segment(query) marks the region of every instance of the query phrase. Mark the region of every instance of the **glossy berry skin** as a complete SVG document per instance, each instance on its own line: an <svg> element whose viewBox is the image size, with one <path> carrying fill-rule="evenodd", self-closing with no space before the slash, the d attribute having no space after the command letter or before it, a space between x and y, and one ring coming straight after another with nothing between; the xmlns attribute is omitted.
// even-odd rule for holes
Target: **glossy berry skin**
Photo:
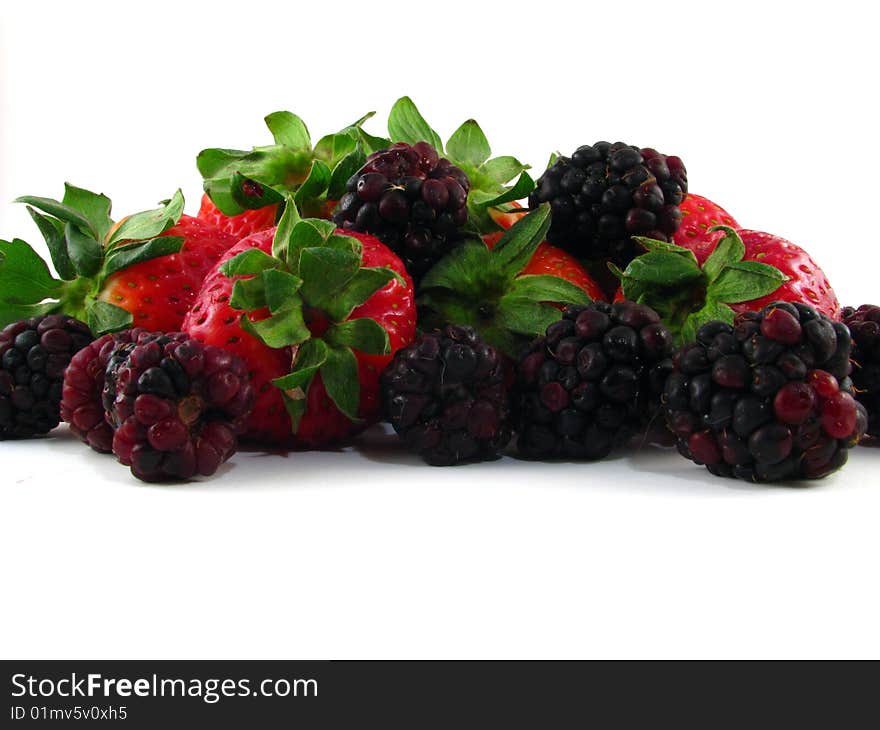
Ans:
<svg viewBox="0 0 880 730"><path fill-rule="evenodd" d="M852 361L853 365L852 378L855 396L867 411L868 423L868 434L875 438L880 436L880 307L873 305L863 305L857 308L847 307L842 312L842 320L850 329L853 339Z"/></svg>
<svg viewBox="0 0 880 730"><path fill-rule="evenodd" d="M64 374L73 356L92 341L93 337L87 325L71 317L58 314L52 314L11 323L0 331L0 440L31 437L48 433L59 424Z"/></svg>
<svg viewBox="0 0 880 730"><path fill-rule="evenodd" d="M383 412L408 449L418 453L429 464L443 466L496 458L511 437L511 429L505 358L494 348L481 341L473 328L449 325L441 332L424 334L413 344L398 351L381 378Z"/></svg>
<svg viewBox="0 0 880 730"><path fill-rule="evenodd" d="M184 323L185 331L200 341L225 348L242 358L247 364L257 396L255 408L247 423L243 438L258 445L276 447L319 448L344 442L380 418L379 377L395 352L415 338L416 316L412 282L398 257L373 236L340 231L359 240L363 247L363 266L391 268L403 277L406 284L393 280L352 311L351 318L366 317L376 320L389 334L390 355L370 355L356 351L360 392L359 422L353 422L337 409L329 397L318 374L309 388L307 407L295 435L280 392L271 381L290 372L292 357L290 348L272 349L241 328L240 321L242 312L228 305L235 279L228 278L217 269L208 274L196 303ZM254 247L270 254L275 230L271 229L245 238L224 255L224 261ZM306 325L319 336L324 322L319 312ZM256 321L268 317L268 309L248 314Z"/></svg>
<svg viewBox="0 0 880 730"><path fill-rule="evenodd" d="M407 270L417 283L433 264L463 240L462 228L467 222L467 197L471 184L463 171L444 158L426 141L413 145L398 143L370 155L365 164L347 183L347 191L340 200L332 219L343 230L373 234L401 258Z"/></svg>
<svg viewBox="0 0 880 730"><path fill-rule="evenodd" d="M723 225L738 229L739 225L729 213L720 206L705 197L689 192L684 200L679 206L682 216L681 224L672 237L672 242L686 248L692 248L699 244L713 247L724 234L721 232L709 232L712 227Z"/></svg>
<svg viewBox="0 0 880 730"><path fill-rule="evenodd" d="M776 301L759 312L739 313L733 326L716 320L699 328L696 341L681 347L673 359L674 369L665 383L662 400L668 428L675 434L679 451L687 458L706 467L711 473L760 483L825 477L845 464L848 450L864 435L867 417L850 393L850 332L842 323L834 322L807 305Z"/></svg>
<svg viewBox="0 0 880 730"><path fill-rule="evenodd" d="M278 211L278 205L270 205L254 210L249 210L233 216L227 216L219 210L208 195L204 194L201 200L199 212L196 217L221 231L234 237L237 241L249 235L274 227Z"/></svg>
<svg viewBox="0 0 880 730"><path fill-rule="evenodd" d="M108 360L103 397L107 421L114 429L112 449L120 463L130 467L133 475L144 481L186 480L198 475L210 476L236 451L238 436L253 408L255 396L246 365L241 359L220 348L209 346L178 333L144 333L127 343L117 343Z"/></svg>
<svg viewBox="0 0 880 730"><path fill-rule="evenodd" d="M528 458L543 459L555 458L601 459L643 431L659 409L659 394L671 366L672 338L655 311L647 306L624 301L613 305L597 302L587 306L569 306L562 319L549 326L544 337L539 338L517 364L514 406L519 453Z"/></svg>
<svg viewBox="0 0 880 730"><path fill-rule="evenodd" d="M239 240L236 235L219 230L213 224L183 214L178 223L161 234L167 236L182 236L184 241L179 252L133 265L108 277L98 298L127 310L133 315L133 326L155 331L175 331L180 329L185 316L194 302L205 276L212 270L223 255Z"/></svg>
<svg viewBox="0 0 880 730"><path fill-rule="evenodd" d="M663 155L651 148L640 148L622 143L598 142L580 147L569 157L561 156L542 174L529 198L531 209L548 201L551 206L552 223L548 236L549 243L564 249L578 258L592 260L611 260L623 269L638 254L639 248L631 236L644 236L669 242L681 223L680 205L687 195L687 174L681 158Z"/></svg>

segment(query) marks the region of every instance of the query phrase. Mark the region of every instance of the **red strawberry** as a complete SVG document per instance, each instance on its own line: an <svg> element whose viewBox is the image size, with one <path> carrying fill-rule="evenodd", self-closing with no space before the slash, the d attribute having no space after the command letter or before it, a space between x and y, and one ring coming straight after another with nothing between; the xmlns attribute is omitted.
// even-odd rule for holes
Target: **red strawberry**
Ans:
<svg viewBox="0 0 880 730"><path fill-rule="evenodd" d="M199 212L197 218L213 225L224 232L233 235L238 240L254 233L274 227L278 210L278 206L274 204L253 210L248 210L236 215L228 216L220 211L207 194L202 196Z"/></svg>
<svg viewBox="0 0 880 730"><path fill-rule="evenodd" d="M129 215L117 223L110 218L111 202L106 196L66 184L62 201L30 196L21 198L45 239L58 278L53 278L47 265L25 241L3 242L5 264L0 270L0 321L9 321L58 311L87 321L96 336L136 325L155 331L178 330L207 272L238 239L206 222L182 214L184 199L179 190L158 209Z"/></svg>
<svg viewBox="0 0 880 730"><path fill-rule="evenodd" d="M693 250L702 247L707 247L710 251L722 236L722 232L709 232L712 227L723 225L738 229L740 225L720 206L704 197L689 192L679 207L682 214L682 222L672 238L674 244ZM700 255L696 253L699 260Z"/></svg>
<svg viewBox="0 0 880 730"><path fill-rule="evenodd" d="M527 213L527 211L517 212L513 210L506 211L493 207L488 210L490 216L495 223L505 230L511 227ZM520 209L523 207L517 202L513 202L508 205L514 209Z"/></svg>
<svg viewBox="0 0 880 730"><path fill-rule="evenodd" d="M243 312L235 307L237 281L257 281L258 276L226 274L241 256L254 249L271 255L276 228L257 233L242 240L226 254L222 262L206 279L195 305L184 323L184 330L203 342L222 346L241 357L249 366L258 400L247 426L245 438L267 445L317 448L342 441L379 419L380 411L378 378L396 350L412 342L415 335L415 311L412 282L399 259L385 246L372 236L338 231L334 234L332 228L323 230L328 235L324 249L348 241L361 251L360 269L387 272L381 286L360 303L342 317L312 305L322 293L323 277L317 282L308 280L304 266L298 269L306 281L300 290L305 301L300 311L308 329L305 340L299 345L271 347L252 333L253 325L242 326ZM330 342L339 325L363 319L373 320L387 335L387 351L370 355L352 344L356 367L353 377L359 388L359 393L349 407L361 419L355 422L344 412L338 397L332 398L325 384L326 366L320 368L307 384L292 386L284 392L271 381L297 371L306 350L326 341ZM260 323L283 316L262 306L246 313L250 321ZM295 427L288 410L299 408L299 422ZM306 220L296 225L311 225ZM391 272L402 277L392 279Z"/></svg>

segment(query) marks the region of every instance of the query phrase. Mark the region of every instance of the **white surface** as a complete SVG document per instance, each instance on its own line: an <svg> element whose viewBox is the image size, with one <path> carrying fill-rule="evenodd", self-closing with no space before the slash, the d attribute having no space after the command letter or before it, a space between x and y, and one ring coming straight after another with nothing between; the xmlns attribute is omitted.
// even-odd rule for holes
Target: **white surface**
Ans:
<svg viewBox="0 0 880 730"><path fill-rule="evenodd" d="M139 485L111 459L91 454L62 430L50 440L2 445L0 501L0 657L204 658L455 657L878 657L879 451L859 449L846 470L810 488L756 487L714 478L671 452L651 451L598 464L544 465L509 460L457 469L431 469L398 452L378 433L360 453L239 454L221 476L188 487ZM58 196L64 179L112 194L117 215L149 206L181 185L194 211L200 188L193 157L204 146L244 147L268 141L261 116L284 107L303 115L316 138L375 108L382 120L396 97L410 93L444 138L467 116L479 119L497 154L514 154L540 168L551 151L606 137L650 145L685 158L693 190L722 202L744 225L785 235L813 252L846 303L876 299L877 229L865 227L876 211L876 59L873 51L877 12L864 3L838 2L831 6L738 3L725 12L705 4L506 4L332 5L213 3L211 16L186 4L48 3L1 6L2 92L0 199L27 193ZM37 238L21 206L0 205L0 237Z"/></svg>

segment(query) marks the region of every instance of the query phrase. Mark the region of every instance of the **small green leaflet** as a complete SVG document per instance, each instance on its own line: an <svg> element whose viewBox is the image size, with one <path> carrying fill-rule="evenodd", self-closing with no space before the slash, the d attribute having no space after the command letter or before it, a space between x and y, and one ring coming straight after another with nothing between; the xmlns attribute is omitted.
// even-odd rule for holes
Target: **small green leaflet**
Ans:
<svg viewBox="0 0 880 730"><path fill-rule="evenodd" d="M582 288L560 277L549 275L524 275L516 278L508 290L510 297L523 298L536 302L553 302L563 304L589 304L592 300Z"/></svg>
<svg viewBox="0 0 880 730"><path fill-rule="evenodd" d="M509 295L500 298L498 309L495 318L496 325L524 335L536 336L543 334L548 326L562 317L562 311L552 305L536 303L531 299Z"/></svg>
<svg viewBox="0 0 880 730"><path fill-rule="evenodd" d="M37 304L48 298L57 298L64 284L53 277L46 263L33 249L29 244L19 238L12 241L0 240L0 301L9 304Z"/></svg>
<svg viewBox="0 0 880 730"><path fill-rule="evenodd" d="M110 214L111 210L111 200L103 194L96 193L65 183L65 192L62 200L62 204L80 212L89 224L89 230L98 241L104 241L113 224Z"/></svg>
<svg viewBox="0 0 880 730"><path fill-rule="evenodd" d="M742 261L738 263L726 265L715 280L711 282L708 289L707 296L720 302L737 303L749 301L769 295L778 289L788 278L777 269L767 264L751 261Z"/></svg>
<svg viewBox="0 0 880 730"><path fill-rule="evenodd" d="M183 211L184 203L182 192L178 189L171 198L159 208L134 214L123 220L108 238L108 246L112 246L122 241L129 240L141 240L156 237L178 222Z"/></svg>
<svg viewBox="0 0 880 730"><path fill-rule="evenodd" d="M339 410L351 420L356 422L360 420L357 413L360 400L360 390L357 360L351 349L346 347L328 347L326 362L320 368L321 379L328 395Z"/></svg>
<svg viewBox="0 0 880 730"><path fill-rule="evenodd" d="M311 139L307 127L301 118L289 111L277 111L265 116L265 122L277 144L286 146L296 150L311 151Z"/></svg>
<svg viewBox="0 0 880 730"><path fill-rule="evenodd" d="M284 376L277 378L272 381L275 386L285 391L290 391L301 388L303 397L311 380L327 359L328 349L327 344L321 339L310 339L300 345L298 349L294 366L292 371ZM295 394L287 393L293 398Z"/></svg>
<svg viewBox="0 0 880 730"><path fill-rule="evenodd" d="M418 110L416 106L409 97L403 96L394 104L389 114L388 123L388 129L389 135L393 141L414 144L425 141L432 145L439 153L443 154L443 146L440 137L430 126Z"/></svg>
<svg viewBox="0 0 880 730"><path fill-rule="evenodd" d="M119 307L103 301L94 301L86 308L86 315L87 323L96 337L108 333L130 328L133 320L131 313Z"/></svg>
<svg viewBox="0 0 880 730"><path fill-rule="evenodd" d="M128 245L120 245L110 251L106 258L102 272L104 277L130 266L159 257L179 252L184 241L182 236L163 236Z"/></svg>
<svg viewBox="0 0 880 730"><path fill-rule="evenodd" d="M492 265L507 281L512 281L527 264L531 259L538 246L545 238L550 226L550 207L548 203L544 203L538 208L517 221L512 227L505 232L493 250Z"/></svg>
<svg viewBox="0 0 880 730"><path fill-rule="evenodd" d="M447 144L447 153L458 162L464 162L479 168L491 155L491 148L485 135L475 120L469 119L462 124L451 136Z"/></svg>
<svg viewBox="0 0 880 730"><path fill-rule="evenodd" d="M242 252L223 263L220 267L220 272L225 276L230 277L244 275L253 275L261 273L266 269L279 267L280 263L277 259L256 248L252 248Z"/></svg>
<svg viewBox="0 0 880 730"><path fill-rule="evenodd" d="M40 231L46 243L55 270L63 280L70 281L76 278L76 271L70 259L64 237L64 224L60 220L41 214L29 205L26 209Z"/></svg>
<svg viewBox="0 0 880 730"><path fill-rule="evenodd" d="M739 263L743 258L746 251L745 246L735 230L727 226L719 227L710 228L711 231L724 231L725 235L720 239L703 265L703 270L710 283L715 281L726 265Z"/></svg>
<svg viewBox="0 0 880 730"><path fill-rule="evenodd" d="M84 233L72 224L68 222L65 226L64 235L68 253L77 272L80 276L89 278L95 276L101 269L104 251L102 245L88 233Z"/></svg>
<svg viewBox="0 0 880 730"><path fill-rule="evenodd" d="M387 331L374 320L369 318L357 318L333 325L326 331L325 338L328 344L335 347L349 347L368 354L383 355L390 354L390 344Z"/></svg>

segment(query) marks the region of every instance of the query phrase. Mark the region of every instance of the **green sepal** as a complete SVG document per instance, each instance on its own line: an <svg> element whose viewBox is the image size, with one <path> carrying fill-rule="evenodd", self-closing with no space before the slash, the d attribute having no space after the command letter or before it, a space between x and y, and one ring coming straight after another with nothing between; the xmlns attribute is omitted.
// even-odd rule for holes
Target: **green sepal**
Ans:
<svg viewBox="0 0 880 730"><path fill-rule="evenodd" d="M297 300L299 291L303 283L302 279L286 271L271 268L263 271L261 277L265 293L266 304L273 314L283 311L293 302Z"/></svg>
<svg viewBox="0 0 880 730"><path fill-rule="evenodd" d="M296 389L302 389L305 396L306 387L327 359L328 348L327 343L320 339L310 339L300 345L297 351L293 368L291 372L272 381L274 385L284 391L290 391Z"/></svg>
<svg viewBox="0 0 880 730"><path fill-rule="evenodd" d="M85 233L71 223L65 224L64 236L67 250L71 260L78 274L83 277L90 278L96 276L101 269L104 251L102 245L89 233Z"/></svg>
<svg viewBox="0 0 880 730"><path fill-rule="evenodd" d="M474 207L483 209L491 207L495 207L525 198L534 189L535 183L527 172L523 171L514 185L498 195L476 193L473 203Z"/></svg>
<svg viewBox="0 0 880 730"><path fill-rule="evenodd" d="M357 318L332 325L325 333L324 338L329 345L335 347L349 347L367 354L380 355L386 355L390 353L390 343L387 331L372 318Z"/></svg>
<svg viewBox="0 0 880 730"><path fill-rule="evenodd" d="M649 252L632 260L623 274L625 278L633 278L643 283L661 285L665 287L677 287L684 286L691 282L702 279L703 275L695 260L691 261L684 257L661 252Z"/></svg>
<svg viewBox="0 0 880 730"><path fill-rule="evenodd" d="M699 264L693 251L670 242L661 241L639 236L633 236L632 239L643 247L648 253L663 253L674 254L692 263L698 268Z"/></svg>
<svg viewBox="0 0 880 730"><path fill-rule="evenodd" d="M393 279L406 286L405 280L396 272L391 269L382 267L362 267L354 275L327 305L326 312L333 321L341 322L347 318L355 308L368 300L373 294L381 289Z"/></svg>
<svg viewBox="0 0 880 730"><path fill-rule="evenodd" d="M123 220L107 239L107 244L110 248L122 241L155 238L178 222L183 211L184 203L182 192L178 189L169 200L156 209L136 213Z"/></svg>
<svg viewBox="0 0 880 730"><path fill-rule="evenodd" d="M362 129L358 129L358 137L364 148L365 153L369 154L389 148L392 142L389 138L374 136Z"/></svg>
<svg viewBox="0 0 880 730"><path fill-rule="evenodd" d="M46 263L29 244L19 238L11 241L0 240L0 302L7 305L30 305L37 304L48 298L57 298L65 283L53 277Z"/></svg>
<svg viewBox="0 0 880 730"><path fill-rule="evenodd" d="M525 215L503 234L493 250L492 263L495 270L505 279L511 282L529 262L538 246L545 238L550 226L550 203L544 203L538 208Z"/></svg>
<svg viewBox="0 0 880 730"><path fill-rule="evenodd" d="M333 161L342 159L355 150L359 140L356 131L352 130L348 130L326 135L317 142L314 149L315 156L320 159L329 164Z"/></svg>
<svg viewBox="0 0 880 730"><path fill-rule="evenodd" d="M357 422L361 420L357 415L360 399L360 390L357 359L351 349L347 347L328 347L326 360L319 370L325 390L338 409L352 421Z"/></svg>
<svg viewBox="0 0 880 730"><path fill-rule="evenodd" d="M321 160L315 159L312 163L308 176L302 183L294 194L294 200L298 207L302 207L307 200L318 198L326 193L332 177L332 172L328 165Z"/></svg>
<svg viewBox="0 0 880 730"><path fill-rule="evenodd" d="M87 218L77 210L58 201L53 199L35 196L22 196L17 198L13 202L22 203L38 209L56 218L65 223L70 223L85 231L89 231L91 227Z"/></svg>
<svg viewBox="0 0 880 730"><path fill-rule="evenodd" d="M243 329L264 343L270 348L277 349L301 343L309 339L311 334L303 319L302 310L302 298L298 295L294 295L288 302L269 317L255 322L246 315L242 316L240 322Z"/></svg>
<svg viewBox="0 0 880 730"><path fill-rule="evenodd" d="M307 127L300 117L288 111L277 111L265 116L264 121L272 134L276 144L285 146L295 150L311 151L311 139Z"/></svg>
<svg viewBox="0 0 880 730"><path fill-rule="evenodd" d="M494 182L499 185L503 185L524 172L529 169L529 165L524 164L517 159L511 156L501 156L485 161L482 166L481 169L484 174Z"/></svg>
<svg viewBox="0 0 880 730"><path fill-rule="evenodd" d="M229 303L232 308L249 312L267 307L265 286L261 277L250 277L236 280L233 285Z"/></svg>
<svg viewBox="0 0 880 730"><path fill-rule="evenodd" d="M726 226L715 226L710 231L722 231L726 234L720 239L705 261L702 268L710 284L716 280L726 266L741 262L746 252L745 246L739 236L733 228Z"/></svg>
<svg viewBox="0 0 880 730"><path fill-rule="evenodd" d="M508 294L500 299L495 318L495 324L513 332L534 337L544 334L548 326L562 317L562 310L549 304L537 303L529 298L515 296Z"/></svg>
<svg viewBox="0 0 880 730"><path fill-rule="evenodd" d="M24 319L41 316L59 311L59 303L56 301L49 301L32 304L13 304L0 299L0 329L14 322Z"/></svg>
<svg viewBox="0 0 880 730"><path fill-rule="evenodd" d="M331 200L338 200L345 192L345 187L348 179L358 171L363 166L366 161L366 155L363 150L362 146L358 144L353 150L340 160L340 161L332 171L330 180L327 189L327 198Z"/></svg>
<svg viewBox="0 0 880 730"><path fill-rule="evenodd" d="M549 275L523 275L514 279L507 293L512 297L528 299L537 302L551 302L561 304L589 304L592 300L582 288L560 277Z"/></svg>
<svg viewBox="0 0 880 730"><path fill-rule="evenodd" d="M388 132L392 141L413 144L424 141L432 145L438 153L443 154L443 148L442 141L436 131L431 128L408 95L396 100L389 114L388 121Z"/></svg>
<svg viewBox="0 0 880 730"><path fill-rule="evenodd" d="M59 219L44 215L30 206L26 206L27 211L37 226L46 243L54 268L61 279L68 281L75 279L77 275L68 253L64 233L64 224Z"/></svg>
<svg viewBox="0 0 880 730"><path fill-rule="evenodd" d="M261 274L265 269L276 268L281 264L277 259L256 248L252 248L240 253L223 263L219 269L224 276L229 277Z"/></svg>
<svg viewBox="0 0 880 730"><path fill-rule="evenodd" d="M109 333L131 328L133 321L132 314L118 306L102 301L93 301L86 308L86 322L96 337Z"/></svg>
<svg viewBox="0 0 880 730"><path fill-rule="evenodd" d="M309 305L325 310L330 307L338 293L355 275L361 265L361 257L359 253L323 247L307 247L300 252L299 273L304 282L301 291L303 298Z"/></svg>
<svg viewBox="0 0 880 730"><path fill-rule="evenodd" d="M482 241L465 241L437 262L422 279L421 286L422 291L439 288L471 293L476 291L484 281L487 274L492 268L492 254Z"/></svg>
<svg viewBox="0 0 880 730"><path fill-rule="evenodd" d="M180 236L162 236L141 242L118 246L109 252L103 266L102 273L105 277L135 264L141 263L158 257L173 254L179 252L184 242L184 238Z"/></svg>
<svg viewBox="0 0 880 730"><path fill-rule="evenodd" d="M774 267L760 262L750 261L741 261L737 263L727 264L722 270L715 280L710 283L707 294L709 298L733 304L761 298L770 294L778 289L789 278Z"/></svg>
<svg viewBox="0 0 880 730"><path fill-rule="evenodd" d="M65 192L62 200L62 204L81 213L88 223L88 229L98 241L104 241L113 224L110 214L111 210L111 201L107 196L65 183Z"/></svg>
<svg viewBox="0 0 880 730"><path fill-rule="evenodd" d="M278 222L273 239L272 248L272 256L286 263L289 262L288 252L290 240L295 226L302 220L293 199L293 195L288 195L282 215Z"/></svg>
<svg viewBox="0 0 880 730"><path fill-rule="evenodd" d="M472 119L468 119L452 134L447 143L447 153L458 162L463 162L478 167L488 160L491 154L491 150L488 140L477 122Z"/></svg>
<svg viewBox="0 0 880 730"><path fill-rule="evenodd" d="M703 307L687 316L681 328L681 334L680 338L682 342L691 342L696 340L696 334L701 326L711 321L719 320L732 325L735 317L734 311L725 303L713 300L707 300Z"/></svg>
<svg viewBox="0 0 880 730"><path fill-rule="evenodd" d="M253 179L247 177L236 171L230 176L229 185L229 192L236 205L243 210L255 210L282 202L285 198L270 186L264 185ZM250 192L256 188L260 192L257 194Z"/></svg>

